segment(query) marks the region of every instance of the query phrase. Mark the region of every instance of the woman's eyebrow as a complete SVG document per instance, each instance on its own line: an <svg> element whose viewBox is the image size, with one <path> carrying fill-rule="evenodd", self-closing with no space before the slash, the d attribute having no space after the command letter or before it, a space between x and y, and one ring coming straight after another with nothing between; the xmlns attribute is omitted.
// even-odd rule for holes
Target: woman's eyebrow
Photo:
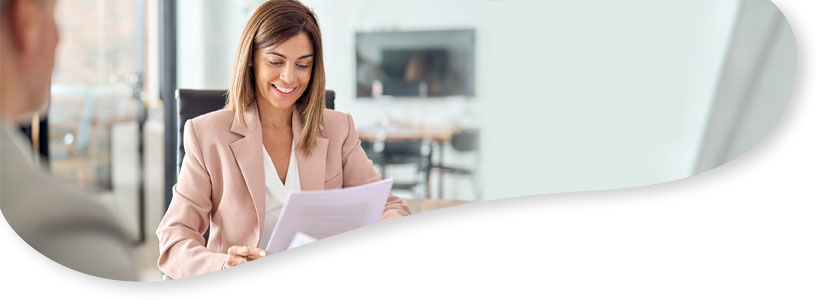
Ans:
<svg viewBox="0 0 817 300"><path fill-rule="evenodd" d="M280 57L286 59L286 56L282 54L275 52L266 52L265 54L271 55L275 55ZM299 57L298 60L299 60L315 56L313 54L309 54Z"/></svg>

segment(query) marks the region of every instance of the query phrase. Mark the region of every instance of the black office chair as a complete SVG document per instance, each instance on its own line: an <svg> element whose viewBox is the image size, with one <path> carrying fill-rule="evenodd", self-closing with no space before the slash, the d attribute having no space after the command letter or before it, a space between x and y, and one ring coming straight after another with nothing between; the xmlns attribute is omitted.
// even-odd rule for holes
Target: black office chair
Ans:
<svg viewBox="0 0 817 300"><path fill-rule="evenodd" d="M475 199L480 199L481 194L476 172L476 167L467 167L446 165L441 162L439 163L434 163L431 165L431 169L440 172L440 181L438 193L440 197L445 197L442 194L442 176L447 173L449 174L466 176L470 179ZM452 136L451 142L452 148L459 152L465 153L468 152L477 152L477 165L479 160L478 152L477 151L479 147L479 129L461 129Z"/></svg>
<svg viewBox="0 0 817 300"><path fill-rule="evenodd" d="M425 139L412 139L404 141L379 141L375 142L367 141L361 141L361 145L370 160L379 167L383 178L387 178L386 169L387 165L413 165L415 168L415 172L422 175L418 177L416 173L414 178L409 181L394 181L392 188L394 190L402 190L411 192L417 197L428 197L430 192L428 183L429 182L431 162L430 141ZM418 196L416 188L419 186L425 186L423 193Z"/></svg>
<svg viewBox="0 0 817 300"><path fill-rule="evenodd" d="M204 114L221 109L225 106L227 98L227 90L205 90L179 89L176 94L176 98L178 106L177 121L178 136L177 140L176 175L178 176L185 153L183 143L183 139L184 125L186 121ZM326 90L326 107L330 109L334 110L335 91L330 90Z"/></svg>

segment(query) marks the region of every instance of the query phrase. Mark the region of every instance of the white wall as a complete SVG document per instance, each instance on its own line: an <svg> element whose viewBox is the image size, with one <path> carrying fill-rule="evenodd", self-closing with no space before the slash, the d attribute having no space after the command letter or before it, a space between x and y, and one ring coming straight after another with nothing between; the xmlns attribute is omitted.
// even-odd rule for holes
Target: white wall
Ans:
<svg viewBox="0 0 817 300"><path fill-rule="evenodd" d="M469 112L466 122L476 120L483 128L482 163L485 198L489 199L542 193L616 188L654 183L681 178L691 174L706 116L729 39L739 0L710 1L700 0L473 1L457 0L374 1L370 0L304 0L317 13L323 32L327 71L327 87L337 91L337 109L353 113L359 125L374 122L386 115L392 118L427 123L460 122L465 111ZM475 28L477 32L477 97L471 101L394 101L385 103L354 100L354 31L405 29ZM230 65L241 29L258 1L231 2L211 0L181 0L180 5L179 83L181 87L226 88L229 79ZM204 22L197 15L225 15L220 22Z"/></svg>
<svg viewBox="0 0 817 300"><path fill-rule="evenodd" d="M232 68L232 63L241 32L252 13L263 0L237 0L233 1L213 0L177 0L177 47L178 87L183 88L208 89L226 89L229 84L229 80Z"/></svg>
<svg viewBox="0 0 817 300"><path fill-rule="evenodd" d="M484 34L488 45L484 51L486 72L484 96L484 142L485 198L490 199L544 193L623 188L662 182L690 176L697 153L698 144L736 13L738 1L672 0L633 0L599 1L503 1L491 2L488 32Z"/></svg>

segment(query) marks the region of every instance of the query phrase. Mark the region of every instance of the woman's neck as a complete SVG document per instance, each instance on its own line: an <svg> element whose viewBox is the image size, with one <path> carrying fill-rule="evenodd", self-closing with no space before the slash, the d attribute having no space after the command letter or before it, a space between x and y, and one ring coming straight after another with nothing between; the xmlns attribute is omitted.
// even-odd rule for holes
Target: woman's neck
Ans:
<svg viewBox="0 0 817 300"><path fill-rule="evenodd" d="M260 100L258 103L259 115L262 126L262 128L281 129L287 129L292 127L292 114L295 106L294 105L287 109L280 109L275 107L264 100Z"/></svg>

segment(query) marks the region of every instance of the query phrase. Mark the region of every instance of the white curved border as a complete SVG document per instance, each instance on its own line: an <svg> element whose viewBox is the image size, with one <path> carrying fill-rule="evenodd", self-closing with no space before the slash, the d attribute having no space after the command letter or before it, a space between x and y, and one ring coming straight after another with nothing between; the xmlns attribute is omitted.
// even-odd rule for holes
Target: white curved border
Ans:
<svg viewBox="0 0 817 300"><path fill-rule="evenodd" d="M528 197L468 206L440 214L432 213L350 233L344 238L293 251L257 265L180 282L172 285L149 283L128 283L94 279L54 264L23 243L4 221L0 229L3 263L0 280L3 298L47 295L55 298L70 295L122 299L214 297L309 297L348 294L385 298L425 298L430 295L458 297L473 296L508 298L539 293L563 297L648 299L665 298L760 298L795 299L814 298L817 266L817 175L817 115L817 62L808 53L817 53L817 4L810 0L779 0L775 2L786 15L797 37L800 56L798 77L791 106L773 134L749 154L720 169L674 183L623 191Z"/></svg>

